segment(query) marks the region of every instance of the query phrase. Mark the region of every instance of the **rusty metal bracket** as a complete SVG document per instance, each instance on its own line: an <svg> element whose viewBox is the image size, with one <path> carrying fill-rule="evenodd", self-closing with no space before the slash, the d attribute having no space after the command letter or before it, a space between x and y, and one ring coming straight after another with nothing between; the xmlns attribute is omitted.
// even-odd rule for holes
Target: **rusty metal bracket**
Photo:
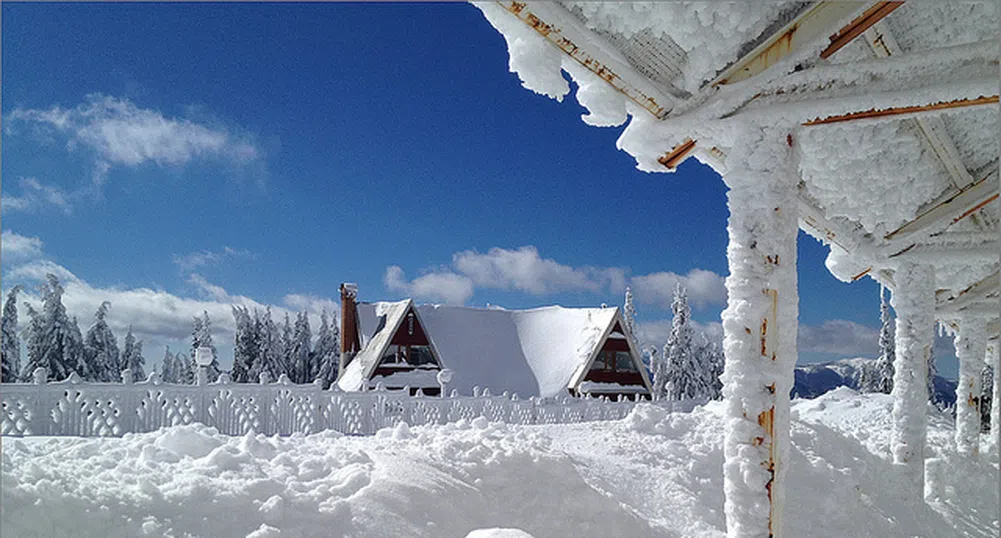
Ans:
<svg viewBox="0 0 1001 538"><path fill-rule="evenodd" d="M867 9L864 13L830 37L830 43L820 54L821 58L826 59L851 42L865 31L905 3L901 1L882 1Z"/></svg>

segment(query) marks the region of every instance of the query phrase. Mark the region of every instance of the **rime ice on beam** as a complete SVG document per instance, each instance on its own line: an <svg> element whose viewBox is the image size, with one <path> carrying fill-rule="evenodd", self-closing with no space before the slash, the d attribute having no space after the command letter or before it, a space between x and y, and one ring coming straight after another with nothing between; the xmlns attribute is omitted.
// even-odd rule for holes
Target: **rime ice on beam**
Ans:
<svg viewBox="0 0 1001 538"><path fill-rule="evenodd" d="M995 339L988 346L986 360L993 368L994 374L993 379L992 404L990 416L990 449L994 452L998 451L999 447L999 435L1001 435L1001 380L998 379L1001 374L1001 341Z"/></svg>
<svg viewBox="0 0 1001 538"><path fill-rule="evenodd" d="M762 141L763 131L754 129L741 132L740 143L749 150L746 154L731 156L733 165L723 179L728 184L729 232L728 260L730 275L727 279L728 305L722 314L726 362L723 377L725 406L725 439L724 443L725 511L729 537L781 536L781 510L784 493L784 465L788 452L789 397L796 358L796 334L798 311L796 264L796 242L798 227L796 189L797 179L790 162L784 135Z"/></svg>
<svg viewBox="0 0 1001 538"><path fill-rule="evenodd" d="M894 428L891 439L891 449L895 463L905 466L913 487L912 491L923 492L924 484L924 449L926 434L926 421L928 360L934 338L934 315L935 297L934 270L929 266L903 262L894 275L897 287L893 294L891 303L897 314L895 342L896 349L892 412Z"/></svg>
<svg viewBox="0 0 1001 538"><path fill-rule="evenodd" d="M981 375L986 349L986 321L979 317L969 317L962 320L955 339L955 345L959 366L959 379L956 389L956 422L955 437L958 453L975 456L979 453L980 418L979 399L981 393Z"/></svg>

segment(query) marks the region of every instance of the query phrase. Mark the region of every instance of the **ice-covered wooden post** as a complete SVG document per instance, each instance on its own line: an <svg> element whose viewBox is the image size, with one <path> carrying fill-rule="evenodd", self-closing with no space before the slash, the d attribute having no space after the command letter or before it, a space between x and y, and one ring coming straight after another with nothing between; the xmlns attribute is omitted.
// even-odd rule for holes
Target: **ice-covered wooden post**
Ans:
<svg viewBox="0 0 1001 538"><path fill-rule="evenodd" d="M722 314L725 355L725 370L722 378L726 412L724 449L725 513L729 538L782 536L781 512L784 495L784 464L788 452L789 396L794 377L798 308L796 264L797 214L797 176L791 163L785 135L762 139L765 134L759 130L748 130L735 139L735 144L747 149L726 159L729 167L723 178L729 187L728 260L730 274L727 279L728 305Z"/></svg>
<svg viewBox="0 0 1001 538"><path fill-rule="evenodd" d="M955 340L955 347L959 365L959 378L956 389L956 422L955 437L958 453L976 457L979 453L980 421L981 417L979 401L981 394L981 378L986 348L986 322L982 317L973 316L962 319Z"/></svg>
<svg viewBox="0 0 1001 538"><path fill-rule="evenodd" d="M896 323L894 373L892 394L893 398L891 448L894 462L905 467L913 490L904 492L908 496L915 492L923 499L924 481L924 448L926 436L926 408L928 400L928 362L934 337L934 320L935 296L934 271L930 266L904 262L894 273L896 288L892 295L891 303L897 315Z"/></svg>

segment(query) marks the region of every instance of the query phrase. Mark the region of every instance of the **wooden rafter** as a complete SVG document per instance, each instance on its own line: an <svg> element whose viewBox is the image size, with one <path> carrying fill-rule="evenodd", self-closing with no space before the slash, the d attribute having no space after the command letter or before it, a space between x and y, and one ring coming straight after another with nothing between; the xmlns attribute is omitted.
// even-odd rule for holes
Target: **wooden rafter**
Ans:
<svg viewBox="0 0 1001 538"><path fill-rule="evenodd" d="M927 210L914 219L886 235L885 239L902 239L934 226L943 224L947 226L959 221L994 200L998 198L998 182L993 171L970 186Z"/></svg>
<svg viewBox="0 0 1001 538"><path fill-rule="evenodd" d="M790 55L829 33L846 18L858 12L865 6L866 2L821 1L810 7L758 46L725 69L709 86L713 87L737 82L748 79L764 71Z"/></svg>
<svg viewBox="0 0 1001 538"><path fill-rule="evenodd" d="M872 6L861 15L830 37L830 44L820 53L820 57L826 59L845 46L904 3L900 1L881 1Z"/></svg>
<svg viewBox="0 0 1001 538"><path fill-rule="evenodd" d="M948 101L941 101L924 105L914 106L892 107L881 109L872 109L829 116L822 118L816 118L805 122L801 125L809 126L836 123L887 116L922 113L957 108L998 104L999 100L999 95L991 95L968 99L959 99Z"/></svg>
<svg viewBox="0 0 1001 538"><path fill-rule="evenodd" d="M696 145L696 141L690 138L688 138L680 144L676 146L664 155L658 158L658 162L670 170L674 170L689 156Z"/></svg>
<svg viewBox="0 0 1001 538"><path fill-rule="evenodd" d="M982 301L991 294L997 292L1001 287L1001 278L998 271L994 271L992 274L982 279L956 294L947 296L948 292L939 292L936 302L936 310L940 312L947 312L954 313L961 312L965 309ZM993 312L997 312L996 306Z"/></svg>

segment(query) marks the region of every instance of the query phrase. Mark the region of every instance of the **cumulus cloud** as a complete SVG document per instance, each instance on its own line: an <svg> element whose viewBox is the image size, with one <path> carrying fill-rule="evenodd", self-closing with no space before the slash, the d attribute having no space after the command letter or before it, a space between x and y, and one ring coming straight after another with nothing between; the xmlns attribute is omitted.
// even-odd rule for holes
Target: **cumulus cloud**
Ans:
<svg viewBox="0 0 1001 538"><path fill-rule="evenodd" d="M186 272L194 270L201 267L208 266L217 265L227 260L238 259L253 259L255 256L251 251L243 249L236 249L226 246L222 250L216 251L204 250L187 254L174 254L173 261L181 271Z"/></svg>
<svg viewBox="0 0 1001 538"><path fill-rule="evenodd" d="M658 305L664 308L669 308L673 300L675 285L679 283L687 289L689 303L695 308L700 309L710 305L722 305L726 303L727 295L724 283L724 277L711 271L696 268L691 270L685 275L681 275L671 272L658 272L645 275L633 276L630 281L636 299L639 303Z"/></svg>
<svg viewBox="0 0 1001 538"><path fill-rule="evenodd" d="M17 182L21 192L20 196L4 193L1 202L3 211L13 211L34 212L49 208L54 208L66 214L71 214L73 209L70 195L58 187L41 183L38 179L31 177L20 177Z"/></svg>
<svg viewBox="0 0 1001 538"><path fill-rule="evenodd" d="M135 167L147 163L178 166L186 164L196 159L211 158L239 165L246 165L262 159L261 151L245 136L241 136L224 127L201 124L188 119L167 117L157 110L141 108L129 100L93 93L86 97L83 103L68 109L56 106L46 109L13 109L7 116L8 133L13 133L22 125L49 135L66 137L68 149L84 148L94 154L94 183L101 184L111 166Z"/></svg>
<svg viewBox="0 0 1001 538"><path fill-rule="evenodd" d="M636 336L642 347L653 345L659 352L670 336L672 328L672 319L662 319L637 323ZM702 333L711 342L721 347L723 338L723 331L721 322L712 322L702 323L692 320L692 325L697 335Z"/></svg>
<svg viewBox="0 0 1001 538"><path fill-rule="evenodd" d="M857 356L872 357L878 353L878 339L879 329L859 324L851 321L835 319L825 321L819 326L814 326L803 324L799 324L798 343L800 352L814 352L835 354L846 357L853 357Z"/></svg>
<svg viewBox="0 0 1001 538"><path fill-rule="evenodd" d="M472 249L453 254L451 265L430 270L412 281L406 280L403 270L397 266L387 268L384 279L387 289L422 298L436 299L455 304L462 304L472 297L476 289L514 290L537 296L550 295L563 292L620 293L629 284L640 302L666 308L670 305L675 283L680 282L688 288L690 301L695 308L725 303L726 295L722 277L710 271L695 269L684 275L665 272L630 277L627 268L616 267L574 266L563 264L551 258L543 258L536 247L530 245L514 249L494 247L483 254Z"/></svg>
<svg viewBox="0 0 1001 538"><path fill-rule="evenodd" d="M42 250L42 242L40 238L23 236L8 230L4 230L0 239L0 257L2 257L4 262L9 263L29 259L33 259L41 256Z"/></svg>
<svg viewBox="0 0 1001 538"><path fill-rule="evenodd" d="M411 281L407 281L404 271L398 266L391 266L386 269L384 277L384 283L388 290L415 297L441 302L452 305L461 305L467 302L474 292L474 282L469 278L446 270L428 273L416 278Z"/></svg>

